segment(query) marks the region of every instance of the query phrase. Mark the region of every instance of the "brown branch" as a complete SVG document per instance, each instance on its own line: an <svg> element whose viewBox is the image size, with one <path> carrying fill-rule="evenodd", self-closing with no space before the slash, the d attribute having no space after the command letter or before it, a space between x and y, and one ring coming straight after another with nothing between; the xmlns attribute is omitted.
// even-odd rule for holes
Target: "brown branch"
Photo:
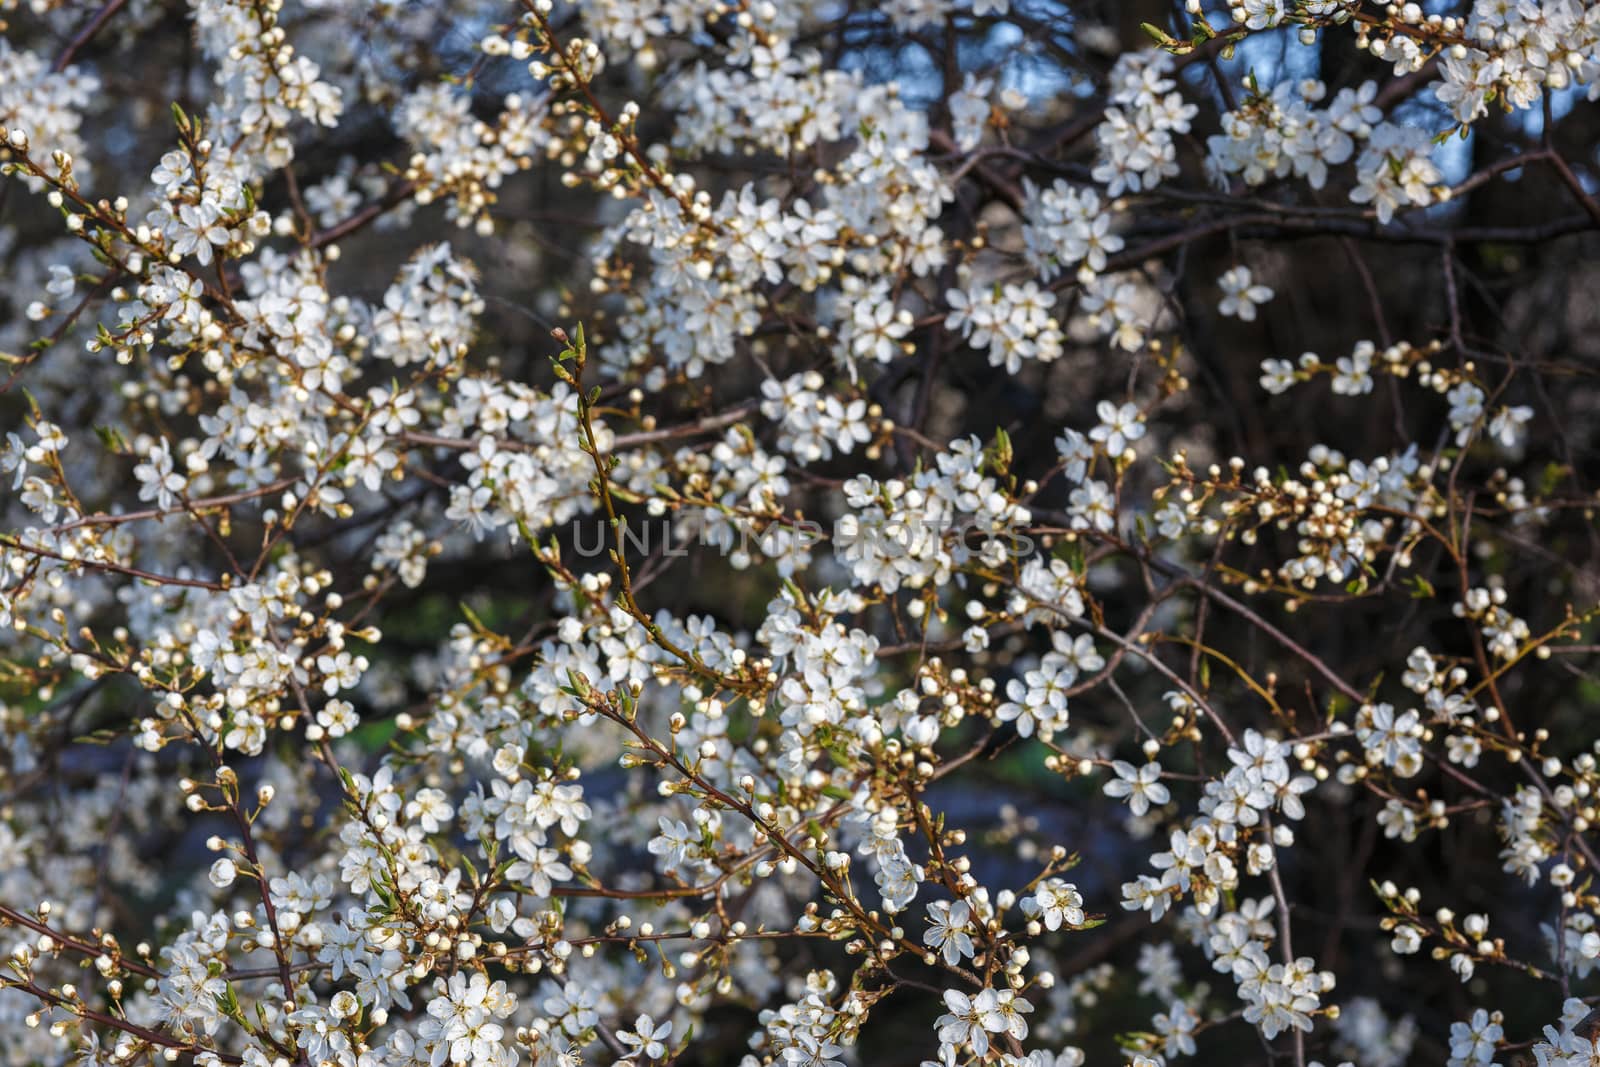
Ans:
<svg viewBox="0 0 1600 1067"><path fill-rule="evenodd" d="M87 45L126 4L128 0L108 0L80 29L57 56L51 68L53 72L60 73L72 63L77 52Z"/></svg>
<svg viewBox="0 0 1600 1067"><path fill-rule="evenodd" d="M299 476L279 480L251 490L188 501L181 505L167 508L156 508L117 513L96 512L45 530L49 533L61 533L87 526L112 526L151 519L160 519L170 515L189 513L241 503L290 488L300 481Z"/></svg>
<svg viewBox="0 0 1600 1067"><path fill-rule="evenodd" d="M415 182L403 181L391 188L381 199L366 206L347 218L325 230L320 230L312 234L308 242L308 247L318 249L338 241L362 229L406 200L416 192Z"/></svg>
<svg viewBox="0 0 1600 1067"><path fill-rule="evenodd" d="M8 536L0 536L0 546L24 553L56 560L68 565L121 574L160 585L200 588L216 591L223 591L226 587L222 583L158 574L118 563L81 557L69 557L60 553L31 544L22 542Z"/></svg>
<svg viewBox="0 0 1600 1067"><path fill-rule="evenodd" d="M241 1058L223 1052L210 1050L201 1045L179 1041L161 1032L138 1025L127 1020L91 1009L79 1002L67 998L28 981L0 977L0 987L9 986L23 990L43 1002L58 1006L83 1019L124 1032L154 1046L189 1053L212 1052L221 1063L240 1064Z"/></svg>
<svg viewBox="0 0 1600 1067"><path fill-rule="evenodd" d="M1585 190L1580 180L1560 154L1551 150L1546 157L1561 179L1578 201L1589 218L1595 225L1600 226L1600 203Z"/></svg>
<svg viewBox="0 0 1600 1067"><path fill-rule="evenodd" d="M163 976L151 967L128 959L118 952L59 931L7 905L0 904L0 924L15 923L49 938L63 947L84 955L92 959L103 956L111 956L122 969L149 978L158 979Z"/></svg>

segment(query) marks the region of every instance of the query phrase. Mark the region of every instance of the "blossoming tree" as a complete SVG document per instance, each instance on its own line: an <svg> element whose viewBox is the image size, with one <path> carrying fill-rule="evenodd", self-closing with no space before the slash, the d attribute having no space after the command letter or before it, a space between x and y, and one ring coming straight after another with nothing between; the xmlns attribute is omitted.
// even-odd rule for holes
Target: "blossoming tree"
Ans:
<svg viewBox="0 0 1600 1067"><path fill-rule="evenodd" d="M1600 602L1595 342L1600 6L1579 1L1063 0L468 0L370 5L324 0L0 2L1 305L0 706L0 1065L236 1067L1058 1065L1600 1063L1600 919L1595 634Z"/></svg>

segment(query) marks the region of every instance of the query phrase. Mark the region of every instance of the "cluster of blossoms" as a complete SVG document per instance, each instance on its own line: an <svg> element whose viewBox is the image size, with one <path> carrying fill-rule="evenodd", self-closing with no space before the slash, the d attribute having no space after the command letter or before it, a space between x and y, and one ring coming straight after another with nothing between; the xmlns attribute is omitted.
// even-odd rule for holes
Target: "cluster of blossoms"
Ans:
<svg viewBox="0 0 1600 1067"><path fill-rule="evenodd" d="M1094 129L1099 151L1092 178L1105 185L1108 196L1151 188L1180 173L1175 135L1187 134L1199 108L1176 91L1177 83L1168 76L1174 64L1170 56L1160 51L1129 52L1120 57L1111 75L1104 120Z"/></svg>
<svg viewBox="0 0 1600 1067"><path fill-rule="evenodd" d="M1330 168L1351 160L1357 143L1378 139L1384 112L1373 104L1378 84L1368 81L1358 89L1344 88L1324 110L1313 107L1327 95L1327 86L1319 80L1299 82L1281 81L1269 93L1253 92L1240 109L1223 115L1223 133L1208 138L1208 165L1221 182L1237 173L1247 185L1256 186L1291 175L1320 190L1327 182Z"/></svg>
<svg viewBox="0 0 1600 1067"><path fill-rule="evenodd" d="M1297 1066L1491 1065L1525 1049L1544 1067L1600 1064L1599 742L1586 714L1600 612L1589 313L1565 297L1600 224L1582 94L1600 93L1600 3L1187 2L1128 35L1115 5L1020 0L894 0L879 10L728 0L460 0L371 11L335 0L192 0L178 12L114 0L88 15L46 0L8 5L0 55L0 436L0 1067L548 1067L736 1063L743 1067L1065 1067L1268 1059Z"/></svg>

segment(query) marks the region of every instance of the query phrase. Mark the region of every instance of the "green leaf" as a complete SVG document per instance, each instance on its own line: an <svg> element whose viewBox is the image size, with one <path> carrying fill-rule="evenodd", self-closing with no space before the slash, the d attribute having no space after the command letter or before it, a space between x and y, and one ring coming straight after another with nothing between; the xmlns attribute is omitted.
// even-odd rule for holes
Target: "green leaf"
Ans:
<svg viewBox="0 0 1600 1067"><path fill-rule="evenodd" d="M1010 469L1014 456L1014 450L1010 437L1003 428L997 428L995 432L994 461L997 468L1002 473Z"/></svg>
<svg viewBox="0 0 1600 1067"><path fill-rule="evenodd" d="M1139 25L1142 31L1159 45L1163 47L1170 47L1177 43L1168 33L1159 27L1149 22L1144 22Z"/></svg>

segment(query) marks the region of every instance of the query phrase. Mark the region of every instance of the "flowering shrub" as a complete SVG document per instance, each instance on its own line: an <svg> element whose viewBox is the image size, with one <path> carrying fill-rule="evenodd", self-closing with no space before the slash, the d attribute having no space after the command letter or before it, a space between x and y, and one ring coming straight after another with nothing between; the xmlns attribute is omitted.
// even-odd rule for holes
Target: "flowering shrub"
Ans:
<svg viewBox="0 0 1600 1067"><path fill-rule="evenodd" d="M5 501L0 519L0 1064L402 1067L1169 1063L1600 1064L1596 654L1594 241L1600 5L1567 0L1209 2L542 0L363 5L324 0L108 0L100 6L0 3L0 219Z"/></svg>

